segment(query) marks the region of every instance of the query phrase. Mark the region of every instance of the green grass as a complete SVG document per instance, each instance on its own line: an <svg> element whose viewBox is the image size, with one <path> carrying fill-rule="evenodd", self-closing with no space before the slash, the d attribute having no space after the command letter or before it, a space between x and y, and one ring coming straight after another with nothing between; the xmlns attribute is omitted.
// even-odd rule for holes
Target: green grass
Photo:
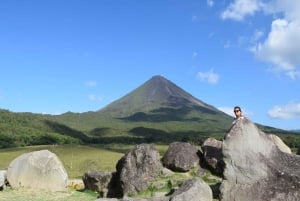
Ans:
<svg viewBox="0 0 300 201"><path fill-rule="evenodd" d="M1 192L0 201L24 201L22 200L31 201L83 201L93 201L97 199L98 194L94 192L88 191L81 192L74 190L69 190L65 192L50 192L31 190L17 189L6 188Z"/></svg>
<svg viewBox="0 0 300 201"><path fill-rule="evenodd" d="M41 146L33 146L18 148L0 149L0 169L6 169L12 160L24 153L45 149L47 149L52 152L55 153L62 162L68 174L69 178L81 178L86 171L92 170L115 171L115 166L117 162L124 154L119 152L114 151L99 147L95 147L78 145L45 145Z"/></svg>
<svg viewBox="0 0 300 201"><path fill-rule="evenodd" d="M16 158L22 154L40 150L47 149L52 152L55 153L62 162L68 174L69 178L81 178L85 172L89 170L116 171L115 166L116 168L117 161L128 151L132 149L134 145L112 144L102 145L88 146L80 145L74 144L76 145L52 145L30 146L26 147L12 148L0 149L0 169L7 169L8 165ZM155 147L160 153L162 157L168 147L167 145L155 145Z"/></svg>
<svg viewBox="0 0 300 201"><path fill-rule="evenodd" d="M52 145L34 146L15 148L0 149L0 169L6 169L11 161L22 154L43 149L47 149L57 155L64 165L70 179L81 178L86 171L91 170L115 171L115 167L118 160L128 151L132 149L134 145L112 144L105 145L86 146L80 145ZM71 201L78 201L85 200L83 201L95 200L99 194L89 191L84 191L82 192L70 189L65 192L57 192L55 193L31 190L6 188L1 192L0 201L4 200L17 201L25 200L30 201L54 201L58 200ZM146 190L136 195L131 195L134 197L143 197L164 196L170 192L172 188L177 187L187 178L195 177L196 168L186 173L174 173L173 175L166 178L158 178L153 182L163 183L164 185L158 188L157 185L153 184ZM162 157L168 148L168 145L154 145ZM211 185L214 181L209 176L211 175L206 175L202 178Z"/></svg>

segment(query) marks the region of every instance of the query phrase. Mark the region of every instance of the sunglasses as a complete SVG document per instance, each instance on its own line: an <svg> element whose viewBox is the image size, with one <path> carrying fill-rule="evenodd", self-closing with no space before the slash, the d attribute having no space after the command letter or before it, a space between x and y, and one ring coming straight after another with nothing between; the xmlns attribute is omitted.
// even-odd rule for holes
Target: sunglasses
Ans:
<svg viewBox="0 0 300 201"><path fill-rule="evenodd" d="M241 110L234 110L235 113L239 112Z"/></svg>

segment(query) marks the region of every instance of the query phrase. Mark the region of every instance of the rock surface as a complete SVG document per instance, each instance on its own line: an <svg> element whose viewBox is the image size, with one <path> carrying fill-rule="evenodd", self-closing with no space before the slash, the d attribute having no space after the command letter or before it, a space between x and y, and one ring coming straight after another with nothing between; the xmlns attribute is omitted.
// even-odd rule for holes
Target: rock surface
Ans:
<svg viewBox="0 0 300 201"><path fill-rule="evenodd" d="M112 179L114 178L115 173L102 171L89 171L84 174L82 179L84 183L85 189L89 189L90 190L99 192L99 194L103 197L107 197L107 195L109 191L112 187L112 183L113 183Z"/></svg>
<svg viewBox="0 0 300 201"><path fill-rule="evenodd" d="M201 146L202 151L203 153L203 157L205 161L210 168L212 172L219 174L222 174L224 169L224 164L222 152L222 141L217 140L214 138L207 138Z"/></svg>
<svg viewBox="0 0 300 201"><path fill-rule="evenodd" d="M163 157L162 161L164 166L170 169L171 170L179 172L186 172L190 170L192 168L199 164L199 160L198 151L193 145L189 143L179 142L174 142L169 145L169 146L167 151Z"/></svg>
<svg viewBox="0 0 300 201"><path fill-rule="evenodd" d="M3 190L4 187L5 189L7 176L7 171L5 170L0 170L0 190Z"/></svg>
<svg viewBox="0 0 300 201"><path fill-rule="evenodd" d="M184 182L183 185L170 196L170 201L211 201L213 200L212 191L208 184L206 184L203 180L196 178L192 178L194 179L190 179Z"/></svg>
<svg viewBox="0 0 300 201"><path fill-rule="evenodd" d="M281 151L284 152L291 154L292 152L290 148L277 136L273 134L270 134L268 135L270 138Z"/></svg>
<svg viewBox="0 0 300 201"><path fill-rule="evenodd" d="M133 194L144 190L148 187L149 183L159 176L163 168L160 159L160 155L158 151L151 145L147 144L140 144L126 154L118 161L117 168L117 174L119 175L119 179L123 194L124 195Z"/></svg>
<svg viewBox="0 0 300 201"><path fill-rule="evenodd" d="M148 198L134 198L126 197L119 200L121 201L211 201L213 200L212 193L212 192L208 184L207 184L202 180L198 178L193 178L185 181L174 193L169 196L156 197ZM118 199L112 199L100 198L95 201L115 201Z"/></svg>
<svg viewBox="0 0 300 201"><path fill-rule="evenodd" d="M28 153L22 155L13 160L10 164L7 171L7 179L9 183L13 188L17 188L22 187L36 189L54 191L63 191L67 190L68 184L68 176L66 171L61 162L55 154L47 150L41 150Z"/></svg>
<svg viewBox="0 0 300 201"><path fill-rule="evenodd" d="M250 121L245 118L237 121L226 135L223 144L223 148L222 150L226 167L224 171L224 179L221 185L221 201L278 201L296 201L300 200L300 157L296 155L286 153L281 151L266 134L261 131Z"/></svg>

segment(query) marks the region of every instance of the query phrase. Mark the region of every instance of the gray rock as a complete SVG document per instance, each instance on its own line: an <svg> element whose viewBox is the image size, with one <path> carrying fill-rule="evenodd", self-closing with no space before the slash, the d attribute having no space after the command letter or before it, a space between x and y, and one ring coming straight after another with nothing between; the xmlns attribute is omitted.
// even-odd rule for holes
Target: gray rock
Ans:
<svg viewBox="0 0 300 201"><path fill-rule="evenodd" d="M55 154L47 150L41 150L28 153L22 155L13 160L9 165L7 172L7 179L12 188L17 188L22 187L35 189L39 189L53 191L63 191L67 190L68 184L68 176L66 171L61 162Z"/></svg>
<svg viewBox="0 0 300 201"><path fill-rule="evenodd" d="M285 152L291 154L292 152L290 148L281 140L281 138L273 134L269 134L268 136L282 152Z"/></svg>
<svg viewBox="0 0 300 201"><path fill-rule="evenodd" d="M119 176L120 183L123 195L134 194L141 191L146 189L153 180L159 176L163 168L160 159L160 155L158 151L151 145L147 144L138 145L119 160L117 166L117 172Z"/></svg>
<svg viewBox="0 0 300 201"><path fill-rule="evenodd" d="M169 198L167 197L154 197L152 198L126 198L120 200L122 201L169 201Z"/></svg>
<svg viewBox="0 0 300 201"><path fill-rule="evenodd" d="M164 166L174 171L181 172L186 172L190 170L192 168L199 164L199 160L198 151L194 146L189 143L179 142L174 142L169 145L169 146L167 151L163 157L162 161Z"/></svg>
<svg viewBox="0 0 300 201"><path fill-rule="evenodd" d="M162 170L161 175L163 178L166 178L171 176L175 174L172 170L168 170L170 169L164 167Z"/></svg>
<svg viewBox="0 0 300 201"><path fill-rule="evenodd" d="M226 165L224 172L224 179L221 185L221 201L254 201L296 201L300 200L300 157L298 156L282 152L267 135L258 129L252 122L245 118L237 121L226 135L223 144L223 151L224 161Z"/></svg>
<svg viewBox="0 0 300 201"><path fill-rule="evenodd" d="M198 178L192 178L194 179L190 179L184 182L180 188L175 191L170 197L170 201L211 201L213 200L212 191L208 184L207 184L202 180Z"/></svg>
<svg viewBox="0 0 300 201"><path fill-rule="evenodd" d="M0 190L3 190L4 187L5 189L7 177L7 171L5 170L0 170Z"/></svg>
<svg viewBox="0 0 300 201"><path fill-rule="evenodd" d="M168 196L157 197L147 198L135 198L125 197L119 200L122 201L211 201L213 200L212 193L212 192L208 184L205 183L205 182L198 178L192 178L194 179L189 179L185 181L184 182L172 195ZM98 199L95 201L114 201L116 200L102 199Z"/></svg>
<svg viewBox="0 0 300 201"><path fill-rule="evenodd" d="M208 166L210 167L209 169L214 173L219 174L223 174L224 166L225 165L223 160L222 147L222 141L217 140L214 138L207 138L201 146L201 147L203 154L203 158Z"/></svg>
<svg viewBox="0 0 300 201"><path fill-rule="evenodd" d="M101 196L102 197L107 197L108 192L111 187L112 182L113 183L112 179L114 178L115 173L102 171L98 171L94 170L95 171L89 171L85 173L82 179L84 183L85 189L88 189L93 191L97 191Z"/></svg>

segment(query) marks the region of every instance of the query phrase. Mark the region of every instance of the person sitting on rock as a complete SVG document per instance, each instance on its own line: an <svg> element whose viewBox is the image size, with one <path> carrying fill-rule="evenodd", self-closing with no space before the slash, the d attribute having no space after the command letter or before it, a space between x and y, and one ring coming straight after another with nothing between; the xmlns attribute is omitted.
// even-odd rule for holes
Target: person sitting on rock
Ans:
<svg viewBox="0 0 300 201"><path fill-rule="evenodd" d="M244 118L241 108L239 106L235 106L234 109L234 113L236 117L235 118L232 124L235 124L237 120L238 121L239 119L243 119Z"/></svg>

